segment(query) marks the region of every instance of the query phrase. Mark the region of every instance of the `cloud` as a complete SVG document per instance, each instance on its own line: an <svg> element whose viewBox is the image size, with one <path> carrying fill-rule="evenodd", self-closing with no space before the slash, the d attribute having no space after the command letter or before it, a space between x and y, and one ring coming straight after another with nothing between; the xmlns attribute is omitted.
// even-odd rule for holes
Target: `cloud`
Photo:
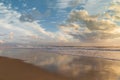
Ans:
<svg viewBox="0 0 120 80"><path fill-rule="evenodd" d="M93 1L89 0L85 0L87 1L85 4L85 11L86 9L89 13L90 14L97 14L104 13L104 12L107 8L109 4L112 0L91 0Z"/></svg>
<svg viewBox="0 0 120 80"><path fill-rule="evenodd" d="M70 13L68 18L66 24L60 26L60 31L69 36L71 36L71 39L69 39L71 42L72 37L74 41L78 40L84 42L99 42L97 41L112 42L119 41L120 39L120 28L119 24L116 23L117 22L119 23L120 18L119 17L120 13L119 9L120 5L119 7L119 1L114 1L114 2L110 4L110 6L106 5L108 4L111 2L108 0L109 1L104 1L98 0L100 1L94 2L94 3L94 6L92 5L93 3L89 2L88 0L87 2L85 5L85 9L87 10L74 10L70 12L72 13ZM100 9L94 8L92 7L96 6L95 5L100 6L102 7ZM106 6L108 7L108 9L104 8L106 9L102 9ZM90 9L91 10L95 13L92 13L91 13ZM97 10L94 12L92 9ZM100 13L97 13L95 12L99 12ZM104 12L106 10L105 14ZM92 3L89 4L87 3ZM106 2L107 4L105 4Z"/></svg>
<svg viewBox="0 0 120 80"><path fill-rule="evenodd" d="M14 38L14 33L12 32L9 33L9 38L12 39Z"/></svg>
<svg viewBox="0 0 120 80"><path fill-rule="evenodd" d="M120 8L119 10L120 6L120 1L114 0L110 5L108 9L105 13L105 18L107 18L113 21L117 21L120 22Z"/></svg>
<svg viewBox="0 0 120 80"><path fill-rule="evenodd" d="M24 20L22 22L21 17L22 16L25 18L29 19L29 16L24 15L16 11L11 8L6 7L5 5L1 3L0 6L0 29L1 33L8 34L12 32L14 35L13 34L9 35L9 39L11 35L12 40L9 40L7 35L3 37L7 37L7 40L6 38L3 40L8 41L18 42L23 41L29 42L34 41L44 41L44 42L49 40L51 42L57 42L61 41L61 42L80 41L104 41L112 41L113 39L119 41L120 39L120 28L116 21L119 22L119 5L118 1L115 1L113 5L113 2L112 4L105 13L101 12L100 15L96 14L91 15L91 13L89 10L91 10L91 8L88 10L88 3L91 3L88 1L84 1L86 2L79 0L75 0L75 2L70 0L59 0L57 1L59 8L64 9L70 7L73 2L73 4L74 6L79 4L83 2L83 3L87 2L85 5L85 9L87 10L77 10L71 11L67 20L65 24L61 25L59 30L55 32L46 31L45 28L41 27L41 26L38 22L33 19L32 20L32 21L22 19ZM110 12L109 14L109 10L114 12L114 15L111 16L112 13ZM99 6L103 5L104 1L99 5ZM37 12L38 16L39 15L41 14ZM101 0L97 1L100 2L101 2ZM92 6L94 5L90 5ZM94 9L93 7L92 8ZM97 2L95 4L96 4Z"/></svg>
<svg viewBox="0 0 120 80"><path fill-rule="evenodd" d="M38 42L59 42L63 41L64 42L68 42L71 38L72 40L71 36L67 35L65 35L67 34L60 31L52 32L44 30L46 29L42 27L41 26L38 22L33 19L31 22L31 20L27 20L30 18L27 16L24 15L24 18L28 17L26 18L28 19L24 21L25 20L21 20L21 16L23 16L23 14L19 13L21 12L16 11L11 8L6 7L4 4L0 3L0 29L1 33L7 34L8 35L4 36L4 40L7 42L33 42L31 41L35 42L33 41Z"/></svg>
<svg viewBox="0 0 120 80"><path fill-rule="evenodd" d="M13 40L5 39L8 43L9 41L12 42L10 41L15 42L19 42L23 41L21 42L25 41L26 42L35 41L39 40L37 41L47 41L49 38L49 42L50 41L57 39L55 37L56 35L54 33L47 31L42 27L41 28L40 24L36 21L35 20L31 22L32 21L27 20L29 21L24 21L24 22L20 20L22 14L16 11L11 8L6 7L4 4L0 3L0 29L1 33L9 34L9 38L13 38L11 39ZM14 39L13 36L13 32L14 34ZM6 38L8 38L7 35Z"/></svg>
<svg viewBox="0 0 120 80"><path fill-rule="evenodd" d="M0 40L0 44L4 43L6 41Z"/></svg>
<svg viewBox="0 0 120 80"><path fill-rule="evenodd" d="M2 36L6 36L8 34L0 33L1 38Z"/></svg>
<svg viewBox="0 0 120 80"><path fill-rule="evenodd" d="M73 0L57 0L57 2L56 6L61 9L64 9L69 7L70 6L69 3Z"/></svg>
<svg viewBox="0 0 120 80"><path fill-rule="evenodd" d="M89 13L85 10L74 10L76 11L72 11L69 16L68 21L69 22L65 25L61 26L60 27L61 30L69 35L73 36L74 38L79 40L82 41L95 41L108 40L113 39L120 38L120 31L119 33L120 28L119 25L116 25L118 24L110 20L100 19L99 16L95 15L89 15Z"/></svg>
<svg viewBox="0 0 120 80"><path fill-rule="evenodd" d="M83 26L84 24L86 28L87 26L87 28L92 31L96 30L101 31L109 31L115 29L117 26L115 23L109 20L103 20L105 19L101 20L98 20L98 17L94 16L90 16L87 12L88 11L82 10L78 11L80 10L76 11L78 10L71 12L69 19L70 22L83 22Z"/></svg>
<svg viewBox="0 0 120 80"><path fill-rule="evenodd" d="M81 0L57 0L57 2L56 7L60 9L64 9L72 7L76 7L77 6L82 2L84 1Z"/></svg>

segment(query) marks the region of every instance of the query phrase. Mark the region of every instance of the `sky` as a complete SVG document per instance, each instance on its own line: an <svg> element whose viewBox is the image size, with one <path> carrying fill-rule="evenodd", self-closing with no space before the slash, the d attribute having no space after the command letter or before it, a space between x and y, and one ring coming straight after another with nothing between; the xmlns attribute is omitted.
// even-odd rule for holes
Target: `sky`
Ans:
<svg viewBox="0 0 120 80"><path fill-rule="evenodd" d="M86 42L96 42L94 43L102 42L100 43L109 42L119 42L120 38L120 9L119 11L120 5L120 1L118 0L0 0L0 43L6 43L11 42L16 43L14 42L20 43L41 42Z"/></svg>

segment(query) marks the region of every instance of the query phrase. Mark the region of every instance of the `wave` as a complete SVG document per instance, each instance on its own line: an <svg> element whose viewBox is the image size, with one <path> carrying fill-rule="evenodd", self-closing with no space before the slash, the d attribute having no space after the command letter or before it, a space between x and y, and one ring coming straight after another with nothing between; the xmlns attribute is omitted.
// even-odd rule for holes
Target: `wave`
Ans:
<svg viewBox="0 0 120 80"><path fill-rule="evenodd" d="M120 49L118 48L101 48L85 47L78 47L80 48L76 47L72 48L74 47L43 47L39 48L18 48L8 49L2 50L4 51L0 53L5 53L3 54L2 55L14 57L15 56L22 58L23 56L28 57L24 59L28 59L29 57L33 57L32 58L36 56L39 57L37 56L41 56L41 54L44 55L50 55L48 56L55 54L61 55L62 53L62 55L75 56L80 56L93 57L102 58L112 60L120 60Z"/></svg>

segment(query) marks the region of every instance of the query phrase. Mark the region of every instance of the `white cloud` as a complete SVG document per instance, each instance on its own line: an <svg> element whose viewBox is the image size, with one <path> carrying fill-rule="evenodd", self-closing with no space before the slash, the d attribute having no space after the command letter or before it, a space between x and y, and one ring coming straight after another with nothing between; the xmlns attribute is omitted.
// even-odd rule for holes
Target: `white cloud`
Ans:
<svg viewBox="0 0 120 80"><path fill-rule="evenodd" d="M76 39L78 39L84 41L102 41L120 38L120 27L114 22L110 20L100 19L99 20L99 16L93 15L89 15L87 11L83 10L75 10L77 11L72 11L70 14L69 18L68 19L69 23L65 25L60 27L62 31L63 31L68 34L72 36ZM72 26L71 24L72 22Z"/></svg>
<svg viewBox="0 0 120 80"><path fill-rule="evenodd" d="M105 12L105 18L107 18L113 21L117 21L120 22L120 8L119 10L120 6L120 1L116 1L116 0L112 2L109 7L107 12Z"/></svg>
<svg viewBox="0 0 120 80"><path fill-rule="evenodd" d="M85 9L87 10L77 10L71 11L70 15L69 15L67 23L64 25L60 26L60 32L63 34L68 35L65 37L64 35L65 39L69 39L67 40L69 41L73 40L76 41L76 39L80 41L88 41L92 42L91 41L95 42L95 41L99 42L97 41L112 42L119 41L120 39L120 27L115 21L119 22L120 18L119 15L120 17L119 5L119 1L114 1L114 4L110 4L111 0L105 0L107 1L99 0L95 0L91 1L87 1L85 4ZM110 10L114 11L114 15L113 13L111 17L111 13L107 13L107 12L104 14L105 10L106 12L107 10ZM66 37L69 36L70 38ZM108 6L109 5L111 6Z"/></svg>
<svg viewBox="0 0 120 80"><path fill-rule="evenodd" d="M68 18L68 23L65 24L60 26L60 30L56 31L58 32L53 32L47 31L43 28L35 21L30 22L26 21L25 22L21 21L20 22L20 17L22 14L16 11L6 7L2 4L0 4L0 30L2 34L8 34L12 32L14 35L13 34L9 35L9 37L11 36L13 42L15 41L19 41L24 40L28 42L29 41L48 41L48 40L52 42L57 41L55 42L64 41L68 42L71 41L91 41L108 40L112 40L110 39L118 40L120 37L120 30L119 25L114 21L118 21L119 23L119 16L120 14L119 7L118 3L114 2L114 5L112 5L107 9L114 10L115 13L114 16L110 16L110 13L107 13L103 14L104 11L103 9L105 5L107 5L107 1L109 1L108 3L110 2L109 0L105 1L99 0L98 1L94 0L92 0L96 2L92 3L88 1L86 1L85 8L87 10L77 10L71 11L71 12ZM57 4L59 8L64 9L71 6L70 4L74 2L71 0L57 0ZM91 13L90 11L94 9L95 11L92 12L97 12L97 9L99 13L102 9L103 11L100 13L104 15L103 16L99 15L96 14L98 13L95 13L91 15ZM84 2L84 0L76 0L74 1L79 3L81 2ZM97 7L101 6L101 8L99 9L94 6L100 3L101 4ZM76 5L79 5L75 3L73 3ZM109 19L105 19L105 17L107 18ZM5 35L4 37L6 37ZM8 39L7 41L9 41ZM93 4L95 5L92 5Z"/></svg>
<svg viewBox="0 0 120 80"><path fill-rule="evenodd" d="M72 7L76 7L77 6L82 2L85 2L82 0L57 0L57 2L56 7L60 9L64 9Z"/></svg>
<svg viewBox="0 0 120 80"><path fill-rule="evenodd" d="M0 40L0 44L5 42L6 41Z"/></svg>
<svg viewBox="0 0 120 80"><path fill-rule="evenodd" d="M14 38L14 33L12 32L9 33L9 38L12 39Z"/></svg>
<svg viewBox="0 0 120 80"><path fill-rule="evenodd" d="M67 42L74 41L73 37L60 30L60 31L57 32L55 37L57 41L55 42Z"/></svg>
<svg viewBox="0 0 120 80"><path fill-rule="evenodd" d="M71 5L69 5L72 0L57 0L57 2L56 6L61 9L64 9L69 7Z"/></svg>
<svg viewBox="0 0 120 80"><path fill-rule="evenodd" d="M9 35L9 38L13 38L12 40L9 40L9 39L5 41L11 41L15 42L19 41L24 40L27 42L31 41L35 41L34 40L39 38L39 40L42 39L40 40L47 41L49 38L49 42L50 41L55 39L55 34L51 32L47 31L43 28L35 21L31 22L23 22L19 20L21 19L19 19L21 15L22 14L16 11L11 9L11 8L9 9L1 3L0 6L0 29L1 27L0 31L3 33L4 33L8 34L12 32L12 34ZM14 34L14 38L13 37L13 32Z"/></svg>
<svg viewBox="0 0 120 80"><path fill-rule="evenodd" d="M107 7L111 1L112 0L87 0L87 2L85 4L85 8L89 13L90 14L98 14L105 11Z"/></svg>

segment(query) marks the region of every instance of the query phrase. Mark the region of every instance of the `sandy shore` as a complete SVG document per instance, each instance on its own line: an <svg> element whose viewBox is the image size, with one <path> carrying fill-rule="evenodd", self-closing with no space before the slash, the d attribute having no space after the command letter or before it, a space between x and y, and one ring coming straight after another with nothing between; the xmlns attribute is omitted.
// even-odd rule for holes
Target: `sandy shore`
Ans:
<svg viewBox="0 0 120 80"><path fill-rule="evenodd" d="M57 74L52 73L42 69L33 65L25 63L24 62L20 60L12 59L4 57L0 57L0 80L71 80L69 79L64 77Z"/></svg>

